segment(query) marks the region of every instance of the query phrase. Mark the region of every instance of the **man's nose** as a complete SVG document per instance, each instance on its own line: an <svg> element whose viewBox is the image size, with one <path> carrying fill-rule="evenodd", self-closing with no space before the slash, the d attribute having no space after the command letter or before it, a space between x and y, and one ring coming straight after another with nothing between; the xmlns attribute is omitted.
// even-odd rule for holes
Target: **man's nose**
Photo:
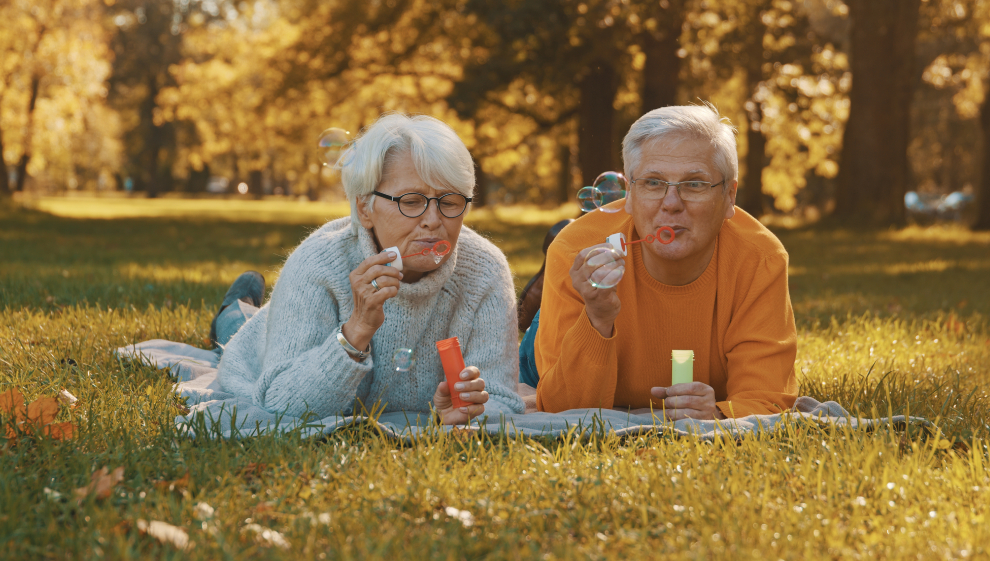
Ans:
<svg viewBox="0 0 990 561"><path fill-rule="evenodd" d="M680 197L676 186L669 186L666 194L662 201L662 209L668 212L676 212L683 209L683 202Z"/></svg>

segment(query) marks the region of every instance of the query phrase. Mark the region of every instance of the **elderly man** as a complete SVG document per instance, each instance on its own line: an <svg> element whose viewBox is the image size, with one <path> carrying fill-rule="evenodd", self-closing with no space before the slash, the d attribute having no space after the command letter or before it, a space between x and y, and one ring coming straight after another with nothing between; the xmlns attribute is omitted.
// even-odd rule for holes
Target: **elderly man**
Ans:
<svg viewBox="0 0 990 561"><path fill-rule="evenodd" d="M630 185L626 200L612 203L607 210L624 208L625 212L591 212L565 228L549 248L540 320L535 348L538 371L537 407L550 412L579 408L654 409L672 419L710 419L774 413L792 407L798 389L795 376L796 332L787 284L788 255L779 240L756 219L734 206L739 172L734 130L711 105L668 107L648 112L633 124L623 142L623 158ZM628 246L628 254L617 264L601 264L608 259L587 259L588 253L616 232L631 241L643 239L663 226L675 232L673 242L649 241ZM671 350L694 350L693 382L672 385ZM610 266L625 271L619 283L610 289L590 279L599 280Z"/></svg>

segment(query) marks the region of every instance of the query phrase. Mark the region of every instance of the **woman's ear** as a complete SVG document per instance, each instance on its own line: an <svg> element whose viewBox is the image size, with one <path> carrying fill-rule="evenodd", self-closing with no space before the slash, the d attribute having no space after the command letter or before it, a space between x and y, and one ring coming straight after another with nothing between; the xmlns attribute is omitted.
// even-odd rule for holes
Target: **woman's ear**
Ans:
<svg viewBox="0 0 990 561"><path fill-rule="evenodd" d="M364 228L371 230L374 226L374 222L372 218L372 213L368 211L368 196L364 197L359 197L356 201L356 209L359 221ZM370 205L374 205L374 200L372 200Z"/></svg>

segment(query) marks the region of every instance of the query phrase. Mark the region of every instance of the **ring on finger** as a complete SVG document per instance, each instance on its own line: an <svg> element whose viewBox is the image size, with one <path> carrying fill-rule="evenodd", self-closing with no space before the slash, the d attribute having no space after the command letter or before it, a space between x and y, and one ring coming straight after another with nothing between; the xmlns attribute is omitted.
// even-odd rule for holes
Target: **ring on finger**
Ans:
<svg viewBox="0 0 990 561"><path fill-rule="evenodd" d="M371 283L376 292L382 289L381 288L378 284L377 281L377 280L378 279L373 279Z"/></svg>

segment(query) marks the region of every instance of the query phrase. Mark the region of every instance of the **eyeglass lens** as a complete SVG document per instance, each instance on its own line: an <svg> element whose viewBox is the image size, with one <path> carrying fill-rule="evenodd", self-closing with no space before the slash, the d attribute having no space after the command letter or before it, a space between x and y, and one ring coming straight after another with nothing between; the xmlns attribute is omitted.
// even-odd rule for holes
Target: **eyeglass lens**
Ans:
<svg viewBox="0 0 990 561"><path fill-rule="evenodd" d="M405 216L412 218L420 216L426 212L430 199L424 195L416 193L408 193L398 198L397 202L401 213ZM465 197L457 193L449 193L438 198L432 199L436 200L438 209L442 215L448 218L454 218L463 213L467 205L467 201Z"/></svg>

